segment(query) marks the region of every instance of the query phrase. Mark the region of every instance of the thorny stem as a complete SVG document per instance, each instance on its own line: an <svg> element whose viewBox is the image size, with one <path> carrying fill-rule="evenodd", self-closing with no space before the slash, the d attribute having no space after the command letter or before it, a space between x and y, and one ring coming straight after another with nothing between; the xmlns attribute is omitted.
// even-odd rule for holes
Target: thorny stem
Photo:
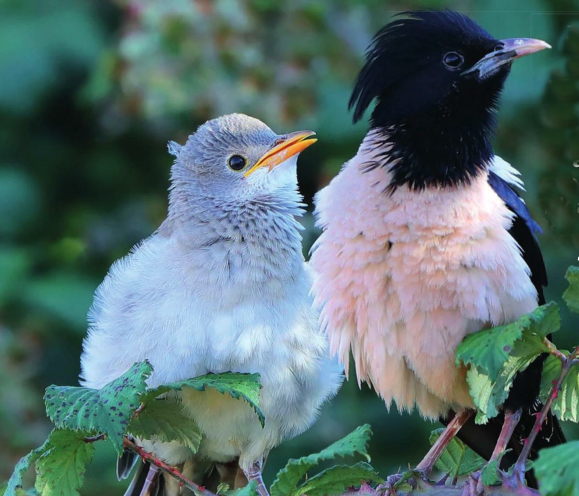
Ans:
<svg viewBox="0 0 579 496"><path fill-rule="evenodd" d="M555 356L557 356L562 363L561 371L553 387L549 396L536 420L529 436L525 441L525 444L515 465L513 475L518 486L524 486L525 466L535 440L538 435L555 399L558 395L564 380L573 366L579 363L578 357L579 355L579 346L568 356L562 353L558 350L547 340L545 340L550 351Z"/></svg>
<svg viewBox="0 0 579 496"><path fill-rule="evenodd" d="M123 443L124 448L128 449L138 454L143 459L154 465L166 473L174 477L175 478L186 487L194 492L198 496L217 496L217 495L192 481L183 475L183 474L173 467L156 458L153 454L148 452L125 437Z"/></svg>
<svg viewBox="0 0 579 496"><path fill-rule="evenodd" d="M567 360L567 356L556 348L552 342L546 338L543 338L543 343L547 348L548 349L550 354L556 356L560 361L564 362Z"/></svg>
<svg viewBox="0 0 579 496"><path fill-rule="evenodd" d="M143 459L149 462L163 471L176 478L180 483L193 491L198 496L219 496L195 483L186 477L173 467L163 462L154 456L153 454L146 451L141 447L137 445L126 437L123 440L123 447L136 453ZM86 443L91 443L106 439L106 434L101 434L95 436L83 438Z"/></svg>

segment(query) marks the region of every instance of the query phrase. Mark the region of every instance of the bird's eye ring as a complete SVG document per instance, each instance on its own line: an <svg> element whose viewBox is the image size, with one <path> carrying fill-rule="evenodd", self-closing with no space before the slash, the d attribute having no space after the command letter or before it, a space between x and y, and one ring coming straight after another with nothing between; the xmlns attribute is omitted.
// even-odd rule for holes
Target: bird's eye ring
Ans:
<svg viewBox="0 0 579 496"><path fill-rule="evenodd" d="M463 65L464 61L464 57L460 53L454 52L450 52L445 54L443 58L443 62L448 69L454 70L458 69Z"/></svg>
<svg viewBox="0 0 579 496"><path fill-rule="evenodd" d="M245 167L247 163L246 159L242 156L240 155L233 155L228 159L228 164L231 169L235 171L240 171L245 168Z"/></svg>

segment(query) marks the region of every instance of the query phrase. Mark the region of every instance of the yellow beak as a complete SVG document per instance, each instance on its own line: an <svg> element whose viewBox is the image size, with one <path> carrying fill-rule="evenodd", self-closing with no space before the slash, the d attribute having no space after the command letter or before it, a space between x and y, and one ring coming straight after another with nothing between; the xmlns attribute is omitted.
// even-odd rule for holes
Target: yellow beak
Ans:
<svg viewBox="0 0 579 496"><path fill-rule="evenodd" d="M249 170L245 172L244 176L247 177L257 170L263 167L268 167L270 171L275 167L315 143L318 139L306 139L316 134L315 132L307 130L305 131L299 131L285 135L280 143L275 146L262 156Z"/></svg>

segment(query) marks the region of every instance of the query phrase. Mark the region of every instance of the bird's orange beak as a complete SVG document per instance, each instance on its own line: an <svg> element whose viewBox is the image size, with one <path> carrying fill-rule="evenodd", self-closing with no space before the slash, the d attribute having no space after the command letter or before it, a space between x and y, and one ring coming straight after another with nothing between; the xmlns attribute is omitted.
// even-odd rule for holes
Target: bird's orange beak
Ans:
<svg viewBox="0 0 579 496"><path fill-rule="evenodd" d="M318 139L306 139L316 134L315 132L308 130L304 131L299 131L288 134L282 137L275 146L262 156L243 176L247 177L257 170L263 167L267 167L270 171L275 167L315 143Z"/></svg>

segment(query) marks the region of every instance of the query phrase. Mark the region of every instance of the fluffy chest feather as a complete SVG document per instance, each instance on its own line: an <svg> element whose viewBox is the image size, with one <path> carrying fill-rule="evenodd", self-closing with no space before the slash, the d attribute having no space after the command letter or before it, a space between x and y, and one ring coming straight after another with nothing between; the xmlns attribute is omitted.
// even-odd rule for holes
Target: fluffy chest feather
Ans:
<svg viewBox="0 0 579 496"><path fill-rule="evenodd" d="M248 467L285 438L294 436L306 429L314 419L320 404L340 386L340 369L329 360L326 339L322 333L309 294L310 282L300 250L293 250L293 257L275 261L264 256L249 260L247 250L233 250L214 245L209 249L187 249L175 239L156 236L148 240L128 257L115 264L97 292L91 314L92 323L84 347L82 362L85 385L99 387L126 371L136 361L148 359L154 368L149 387L205 374L231 371L260 373L263 387L260 397L260 406L268 421L264 430L247 404L216 393L183 393L185 408L206 435L200 453L210 459L225 461L241 455L241 463ZM167 459L174 463L183 456L182 451L168 447ZM286 271L273 271L277 263L283 263Z"/></svg>
<svg viewBox="0 0 579 496"><path fill-rule="evenodd" d="M517 245L507 231L513 220L510 212L488 184L486 174L481 175L468 186L457 188L432 188L413 192L402 185L391 194L384 192L389 183L389 172L383 168L364 171L362 165L372 159L372 148L364 145L359 153L317 197L318 220L324 231L314 249L311 263L318 276L314 285L315 302L322 308L323 321L330 335L330 347L347 367L350 349L355 359L358 379L370 381L388 404L394 399L400 409L412 409L416 404L423 415L435 418L452 406L458 408L471 405L463 372L454 367L454 350L465 335L487 326L511 321L536 307L536 293Z"/></svg>

